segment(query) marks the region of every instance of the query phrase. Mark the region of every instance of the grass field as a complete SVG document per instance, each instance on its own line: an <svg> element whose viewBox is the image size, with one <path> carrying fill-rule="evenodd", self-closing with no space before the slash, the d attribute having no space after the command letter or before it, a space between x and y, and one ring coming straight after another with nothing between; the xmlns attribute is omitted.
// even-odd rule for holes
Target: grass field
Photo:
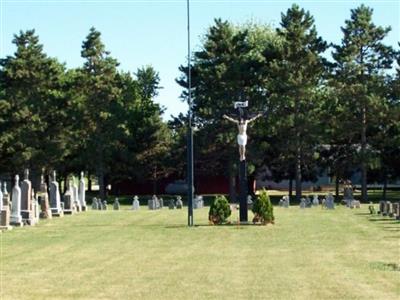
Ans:
<svg viewBox="0 0 400 300"><path fill-rule="evenodd" d="M297 206L286 209L275 207L276 224L265 226L209 226L207 220L208 208L195 210L195 222L198 226L187 228L187 210L173 210L149 211L143 207L141 211L129 211L126 205L122 211L90 211L76 215L41 222L38 226L21 228L0 234L1 250L0 257L1 284L0 299L219 299L400 299L400 222L378 216L369 217L365 204L360 210L351 210L341 207L331 211L315 208L300 210ZM236 220L238 212L234 212L231 220Z"/></svg>

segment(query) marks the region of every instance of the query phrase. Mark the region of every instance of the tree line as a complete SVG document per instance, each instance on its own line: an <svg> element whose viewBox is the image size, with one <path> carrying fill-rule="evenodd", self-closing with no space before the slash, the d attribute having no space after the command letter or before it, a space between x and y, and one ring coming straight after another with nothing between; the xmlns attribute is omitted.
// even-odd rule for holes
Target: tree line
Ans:
<svg viewBox="0 0 400 300"><path fill-rule="evenodd" d="M282 14L280 27L275 29L262 24L247 23L238 25L218 19L209 27L191 61L192 77L193 121L195 125L195 176L225 175L230 178L232 198L234 194L238 157L235 139L237 130L222 119L222 115L231 111L233 102L248 99L253 111L268 111L267 117L257 120L250 130L249 156L249 173L254 176L261 173L274 180L289 179L291 195L293 182L297 200L301 198L301 182L314 179L324 170L335 179L338 188L340 179L348 179L356 170L362 173L362 199L367 200L366 181L377 181L386 183L400 176L400 90L399 51L385 44L384 39L392 29L375 25L372 20L373 10L363 5L352 10L349 18L341 28L343 36L340 44L330 44L319 36L311 14L298 6L294 5ZM0 60L0 169L2 173L16 173L27 167L37 174L58 170L62 178L67 178L68 174L82 170L98 178L102 198L108 184L124 179L141 180L154 180L171 175L184 178L186 167L186 126L189 116L182 114L165 123L162 119L163 108L153 101L160 87L158 72L151 66L143 67L132 73L119 70L117 60L110 55L101 40L101 33L92 27L82 44L81 55L85 63L79 68L68 69L56 59L46 55L34 30L22 31L14 37L15 53ZM176 81L182 88L182 101L187 101L187 65L179 66L182 75Z"/></svg>
<svg viewBox="0 0 400 300"><path fill-rule="evenodd" d="M278 180L287 179L290 183L290 196L294 182L297 201L301 196L301 185L303 180L314 180L323 170L336 179L336 194L338 195L339 180L349 179L353 173L360 171L362 175L362 200L367 201L367 180L386 183L391 179L398 178L400 174L400 129L399 52L384 43L384 39L392 28L375 25L372 20L373 10L363 5L351 10L350 17L341 28L343 36L340 44L330 44L318 35L313 16L297 5L292 5L281 17L280 27L276 29L258 24L248 24L236 26L229 22L218 19L207 31L201 49L194 53L192 65L192 98L194 102L194 121L197 127L196 138L196 171L205 173L216 172L224 173L232 178L237 174L237 149L226 146L235 144L236 129L222 120L222 114L231 110L234 101L248 99L254 111L267 109L269 117L258 120L250 132L249 159L252 164L249 171L256 174L261 172L271 179ZM187 87L187 67L181 65L182 76L176 81L183 87ZM184 124L185 116L181 115L175 119L175 125ZM185 90L181 97L188 96ZM331 57L326 54L331 50Z"/></svg>

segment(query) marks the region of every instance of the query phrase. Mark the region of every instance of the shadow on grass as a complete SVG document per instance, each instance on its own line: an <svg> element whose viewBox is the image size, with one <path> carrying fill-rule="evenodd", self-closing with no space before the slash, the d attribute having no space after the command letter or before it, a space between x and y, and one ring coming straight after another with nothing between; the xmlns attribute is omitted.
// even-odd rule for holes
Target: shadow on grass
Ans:
<svg viewBox="0 0 400 300"><path fill-rule="evenodd" d="M365 216L368 215L372 215L369 213L355 213L355 215Z"/></svg>
<svg viewBox="0 0 400 300"><path fill-rule="evenodd" d="M387 217L389 218L380 218L378 219L374 218L370 218L369 221L374 222L386 222L395 220L392 218Z"/></svg>
<svg viewBox="0 0 400 300"><path fill-rule="evenodd" d="M258 224L249 223L241 224L240 225L233 223L229 223L231 224L221 224L217 225L209 224L197 224L192 226L191 228L202 227L216 228L221 227L239 228L244 227L251 227L256 226L254 227L262 226L266 226L268 225ZM189 226L180 224L181 225L168 225L164 227L169 229L174 228L185 228L185 227L189 228Z"/></svg>

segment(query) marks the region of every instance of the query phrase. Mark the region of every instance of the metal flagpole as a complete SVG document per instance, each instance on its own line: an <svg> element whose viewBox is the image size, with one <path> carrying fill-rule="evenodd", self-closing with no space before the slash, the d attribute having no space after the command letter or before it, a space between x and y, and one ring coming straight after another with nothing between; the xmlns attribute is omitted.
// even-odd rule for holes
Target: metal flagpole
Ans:
<svg viewBox="0 0 400 300"><path fill-rule="evenodd" d="M187 0L187 23L188 53L188 103L189 107L188 118L187 156L187 169L188 199L188 226L193 226L193 193L194 195L193 188L193 139L192 116L192 110L191 87L191 63L190 40L190 11L189 0Z"/></svg>

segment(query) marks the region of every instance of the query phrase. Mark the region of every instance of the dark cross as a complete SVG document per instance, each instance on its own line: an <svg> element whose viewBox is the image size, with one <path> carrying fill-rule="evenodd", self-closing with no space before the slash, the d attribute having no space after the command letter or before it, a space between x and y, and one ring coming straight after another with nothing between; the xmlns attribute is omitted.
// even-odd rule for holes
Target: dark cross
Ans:
<svg viewBox="0 0 400 300"><path fill-rule="evenodd" d="M248 105L248 101L244 102L235 102L234 106L237 111L235 117L226 115L226 114L222 116L228 120L237 124L238 128L237 142L239 147L239 152L240 156L239 163L239 181L240 193L239 197L240 205L240 222L248 222L248 214L247 197L248 193L247 172L247 165L245 156L245 152L247 141L247 125L263 115L265 113L256 113L250 114L247 110Z"/></svg>

